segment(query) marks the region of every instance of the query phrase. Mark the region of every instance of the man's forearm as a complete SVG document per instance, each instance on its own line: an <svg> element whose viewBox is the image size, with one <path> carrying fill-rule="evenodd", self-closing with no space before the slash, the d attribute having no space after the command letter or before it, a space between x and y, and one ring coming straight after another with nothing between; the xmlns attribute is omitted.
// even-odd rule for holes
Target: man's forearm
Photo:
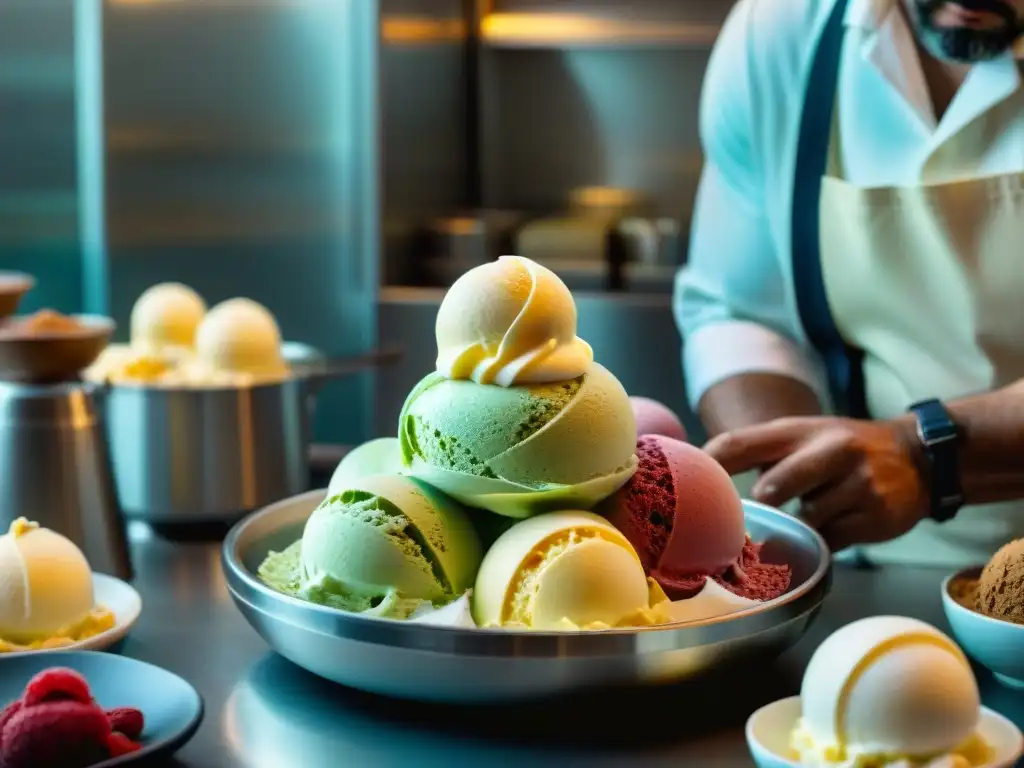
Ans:
<svg viewBox="0 0 1024 768"><path fill-rule="evenodd" d="M1024 379L1012 385L990 393L949 402L946 406L963 433L960 457L961 482L967 503L975 504L1024 499ZM897 420L909 432L916 431L916 423L912 417L903 417Z"/></svg>
<svg viewBox="0 0 1024 768"><path fill-rule="evenodd" d="M700 417L709 437L725 432L759 424L778 418L794 416L812 416L821 414L821 406L815 393L805 384L788 376L766 373L747 373L730 377L711 387L701 398L698 409Z"/></svg>

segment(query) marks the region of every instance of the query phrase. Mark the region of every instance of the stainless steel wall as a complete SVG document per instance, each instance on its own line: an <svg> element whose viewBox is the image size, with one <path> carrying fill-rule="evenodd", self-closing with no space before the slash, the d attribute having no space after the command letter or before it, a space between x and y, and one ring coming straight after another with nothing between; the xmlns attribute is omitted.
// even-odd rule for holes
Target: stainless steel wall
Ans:
<svg viewBox="0 0 1024 768"><path fill-rule="evenodd" d="M0 4L0 268L25 270L39 276L41 286L23 302L28 309L57 304L74 311L82 308L81 262L78 238L77 152L76 147L75 0L3 0Z"/></svg>
<svg viewBox="0 0 1024 768"><path fill-rule="evenodd" d="M655 201L659 214L688 220L701 163L697 126L697 111L703 74L717 32L733 1L685 2L670 0L496 0L485 4L481 80L484 191L486 205L541 210L565 206L570 189L586 185L618 186L645 192Z"/></svg>
<svg viewBox="0 0 1024 768"><path fill-rule="evenodd" d="M376 293L389 260L380 258L384 249L401 252L418 222L466 203L466 25L463 0L3 0L0 4L0 268L25 269L40 279L26 306L109 312L118 322L124 339L131 305L142 290L160 280L179 280L195 287L211 303L237 295L251 296L274 311L286 337L306 341L336 355L354 354L376 346ZM322 400L317 436L325 441L359 441L372 432L372 375L327 388Z"/></svg>

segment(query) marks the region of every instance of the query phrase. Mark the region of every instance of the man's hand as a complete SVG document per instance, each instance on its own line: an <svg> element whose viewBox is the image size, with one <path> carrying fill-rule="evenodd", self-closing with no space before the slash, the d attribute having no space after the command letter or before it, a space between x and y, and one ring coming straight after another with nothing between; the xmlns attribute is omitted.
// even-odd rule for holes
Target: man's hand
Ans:
<svg viewBox="0 0 1024 768"><path fill-rule="evenodd" d="M854 544L883 542L905 533L930 512L928 494L922 476L922 462L912 420L884 422L822 417L780 418L758 426L725 433L709 441L704 449L732 475L757 468L763 471L753 490L754 498L775 507L797 498L802 501L802 518L820 531L834 552Z"/></svg>

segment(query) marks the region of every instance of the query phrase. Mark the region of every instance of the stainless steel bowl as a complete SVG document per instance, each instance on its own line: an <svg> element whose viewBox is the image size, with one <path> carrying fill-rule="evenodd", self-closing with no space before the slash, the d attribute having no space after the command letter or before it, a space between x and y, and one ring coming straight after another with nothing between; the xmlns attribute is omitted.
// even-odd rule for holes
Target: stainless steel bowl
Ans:
<svg viewBox="0 0 1024 768"><path fill-rule="evenodd" d="M708 620L640 629L574 633L551 633L441 628L349 614L285 596L261 584L255 572L269 550L280 550L300 537L306 518L326 494L321 490L298 495L252 514L232 528L223 545L223 565L229 591L244 616L275 651L296 664L326 679L375 693L413 699L462 703L521 699L568 692L591 685L677 681L751 655L773 657L802 637L830 586L830 554L823 540L811 529L786 513L751 502L744 502L748 529L755 540L764 541L768 560L789 562L793 569L793 586L785 596L732 615Z"/></svg>
<svg viewBox="0 0 1024 768"><path fill-rule="evenodd" d="M233 522L246 513L309 488L309 453L315 397L324 380L372 367L394 353L376 353L354 360L332 361L310 346L288 342L283 351L295 375L284 381L248 387L177 388L112 384L106 387L104 401L113 465L120 503L127 516L158 524L205 522Z"/></svg>

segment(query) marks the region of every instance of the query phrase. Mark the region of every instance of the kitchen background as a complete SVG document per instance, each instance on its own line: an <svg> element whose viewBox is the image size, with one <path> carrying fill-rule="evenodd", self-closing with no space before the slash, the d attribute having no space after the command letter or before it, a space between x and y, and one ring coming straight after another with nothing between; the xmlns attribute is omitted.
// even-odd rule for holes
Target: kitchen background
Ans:
<svg viewBox="0 0 1024 768"><path fill-rule="evenodd" d="M535 258L560 273L577 295L580 333L631 394L658 397L686 415L679 341L670 308L672 277L685 255L689 216L701 163L696 114L702 77L715 36L732 2L581 0L3 0L0 4L0 268L28 271L39 280L22 307L112 314L124 339L131 306L140 292L157 281L178 280L196 288L211 304L235 295L255 298L276 314L284 335L341 356L398 344L405 351L401 363L331 386L320 401L316 431L318 441L352 443L393 431L405 393L434 364L433 319L446 285L466 268L509 251Z"/></svg>

